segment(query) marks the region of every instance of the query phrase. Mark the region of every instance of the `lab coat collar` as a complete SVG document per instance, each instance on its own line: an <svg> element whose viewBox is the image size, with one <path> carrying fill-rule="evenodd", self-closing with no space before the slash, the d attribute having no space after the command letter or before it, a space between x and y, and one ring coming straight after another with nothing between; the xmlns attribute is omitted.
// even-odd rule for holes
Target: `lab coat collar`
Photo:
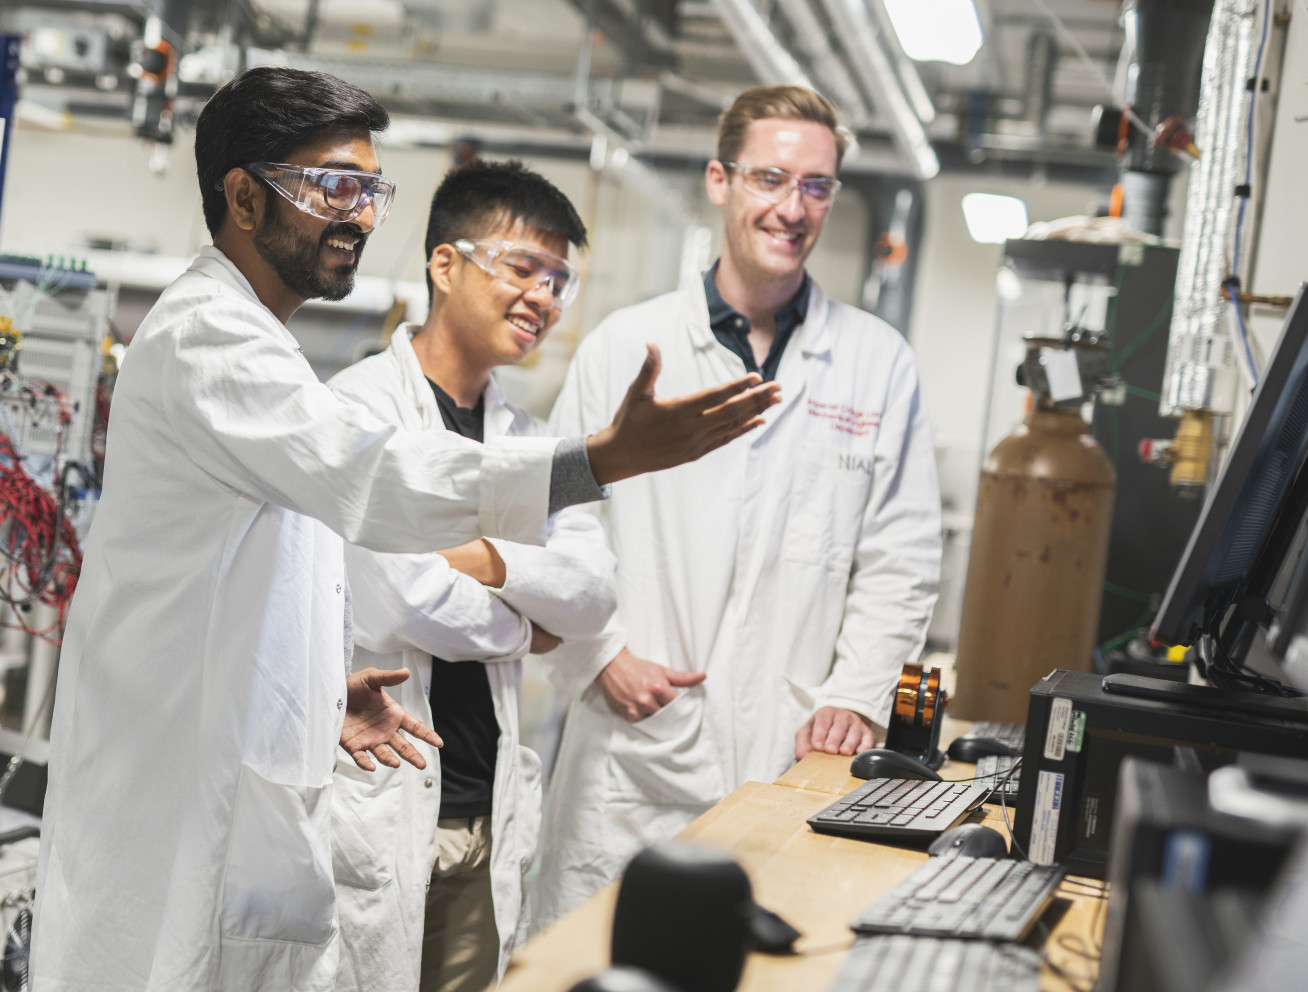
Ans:
<svg viewBox="0 0 1308 992"><path fill-rule="evenodd" d="M815 279L810 278L808 282L810 286L806 317L793 333L789 347L799 346L805 357L829 353L831 346L831 336L828 321L830 309L829 300ZM721 346L711 329L708 303L704 288L704 273L700 272L683 287L688 303L687 325L694 347L702 351Z"/></svg>
<svg viewBox="0 0 1308 992"><path fill-rule="evenodd" d="M418 323L402 323L393 332L389 349L399 365L406 389L415 405L422 411L424 426L429 427L443 426L443 421L433 393L412 345L412 339L422 329ZM485 434L486 438L506 436L509 432L515 415L493 374L482 392L485 414Z"/></svg>
<svg viewBox="0 0 1308 992"><path fill-rule="evenodd" d="M188 269L226 283L248 295L251 300L267 312L279 325L283 324L260 299L249 281L224 252L210 245L202 247Z"/></svg>

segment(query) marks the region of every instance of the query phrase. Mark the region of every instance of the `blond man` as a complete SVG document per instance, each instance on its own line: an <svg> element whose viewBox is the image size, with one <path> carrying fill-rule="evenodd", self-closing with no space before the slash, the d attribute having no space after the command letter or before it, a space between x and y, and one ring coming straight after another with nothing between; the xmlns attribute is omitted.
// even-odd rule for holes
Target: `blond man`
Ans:
<svg viewBox="0 0 1308 992"><path fill-rule="evenodd" d="M563 646L557 667L575 698L567 719L547 810L537 923L548 923L617 875L640 847L671 837L748 778L769 781L812 750L851 755L881 739L899 671L921 651L939 581L940 509L931 438L912 353L901 335L877 318L829 298L804 269L839 193L838 169L847 141L828 100L802 87L767 87L744 92L720 118L717 157L706 168L707 195L723 216L723 255L702 277L672 293L610 315L581 345L553 414L553 429L576 433L606 422L623 396L622 374L649 339L659 344L677 391L697 389L753 371L780 384L782 400L761 430L696 463L654 477L618 483L599 514L618 562L618 613L599 638Z"/></svg>

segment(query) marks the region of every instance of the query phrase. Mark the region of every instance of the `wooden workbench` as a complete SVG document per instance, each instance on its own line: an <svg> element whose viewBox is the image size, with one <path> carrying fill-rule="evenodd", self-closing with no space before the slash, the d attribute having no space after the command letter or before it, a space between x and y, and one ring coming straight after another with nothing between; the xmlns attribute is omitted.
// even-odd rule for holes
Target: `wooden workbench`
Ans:
<svg viewBox="0 0 1308 992"><path fill-rule="evenodd" d="M830 986L854 937L848 923L915 870L928 856L924 850L816 834L806 825L807 818L863 782L847 774L850 758L814 753L771 784L748 782L687 827L677 838L723 849L738 860L749 875L757 901L783 917L803 932L792 956L749 955L739 992L822 992ZM566 992L579 981L608 968L611 925L617 889L615 882L525 944L512 958L500 992ZM1044 918L1055 922L1046 949L1055 964L1081 980L1073 984L1043 968L1040 987L1049 992L1066 992L1091 984L1091 965L1065 945L1091 947L1092 925L1101 929L1103 913L1089 889L1064 883L1059 900ZM985 822L1008 835L1000 807L985 806ZM942 773L946 778L966 778L975 773L971 765L947 764Z"/></svg>

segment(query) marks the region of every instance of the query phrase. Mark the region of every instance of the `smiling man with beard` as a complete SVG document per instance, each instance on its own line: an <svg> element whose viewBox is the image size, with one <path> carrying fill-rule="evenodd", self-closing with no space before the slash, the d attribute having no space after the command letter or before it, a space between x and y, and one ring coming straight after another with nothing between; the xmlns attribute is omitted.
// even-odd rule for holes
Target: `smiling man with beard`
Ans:
<svg viewBox="0 0 1308 992"><path fill-rule="evenodd" d="M315 376L284 323L307 298L348 294L365 239L387 214L395 186L381 174L371 136L389 123L385 109L363 91L325 74L265 66L244 72L215 93L196 121L196 161L205 219L214 241L161 295L126 349L108 432L103 493L88 541L60 658L37 886L32 958L32 992L331 992L339 952L328 806L338 742L360 768L425 762L402 730L436 746L440 739L385 694L407 671L350 673L352 622L342 538L379 552L435 551L489 536L540 545L554 510L601 495L598 486L691 459L757 425L775 392L748 379L673 401L656 398L657 354L650 351L619 416L601 431L574 439L505 438L483 445L444 431L404 432L337 396Z"/></svg>

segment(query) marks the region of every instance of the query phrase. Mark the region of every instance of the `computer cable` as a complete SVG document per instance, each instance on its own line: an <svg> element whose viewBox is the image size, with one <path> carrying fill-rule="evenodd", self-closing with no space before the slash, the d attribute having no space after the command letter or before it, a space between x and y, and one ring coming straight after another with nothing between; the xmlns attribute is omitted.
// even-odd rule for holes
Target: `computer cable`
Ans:
<svg viewBox="0 0 1308 992"><path fill-rule="evenodd" d="M796 957L814 957L823 956L836 953L846 952L850 950L852 946L852 942L847 940L840 943L834 943L800 951L796 950L789 956Z"/></svg>
<svg viewBox="0 0 1308 992"><path fill-rule="evenodd" d="M1232 659L1218 639L1207 633L1200 643L1206 645L1209 655L1207 659L1208 671L1233 680L1242 685L1254 687L1257 691L1267 694L1290 698L1298 698L1308 695L1305 691L1282 683L1277 679L1257 673L1246 664ZM1234 686L1222 686L1227 689Z"/></svg>
<svg viewBox="0 0 1308 992"><path fill-rule="evenodd" d="M1076 878L1068 876L1064 878L1064 884L1072 885L1087 889L1093 894L1097 896L1106 896L1108 890L1106 885L1099 882L1087 879Z"/></svg>
<svg viewBox="0 0 1308 992"><path fill-rule="evenodd" d="M964 815L969 814L988 802L995 791L1000 791L1002 801L1004 795L1003 787L1011 776L1020 768L1023 759L1019 756L1001 778L993 775L973 776L969 778L947 780L960 783L986 779L997 778L990 792L983 794L970 806L964 811ZM1011 838L1012 832L1010 827L1009 832ZM1007 826L1007 815L1005 821Z"/></svg>
<svg viewBox="0 0 1308 992"><path fill-rule="evenodd" d="M1096 974L1075 974L1069 969L1055 961L1050 954L1047 947L1050 935L1049 927L1041 920L1036 922L1036 927L1040 933L1041 943L1039 950L1041 962L1077 992L1092 992L1096 979ZM1057 946L1084 959L1085 955L1064 945L1060 938ZM1093 964L1098 958L1088 959Z"/></svg>
<svg viewBox="0 0 1308 992"><path fill-rule="evenodd" d="M1009 835L1011 843L1013 849L1016 850L1023 860L1030 860L1027 854L1018 841L1010 820L1009 814L1006 801L1006 793L1000 789L1000 802L1006 829ZM1015 763L1014 768L1020 766L1020 759L1019 762Z"/></svg>

